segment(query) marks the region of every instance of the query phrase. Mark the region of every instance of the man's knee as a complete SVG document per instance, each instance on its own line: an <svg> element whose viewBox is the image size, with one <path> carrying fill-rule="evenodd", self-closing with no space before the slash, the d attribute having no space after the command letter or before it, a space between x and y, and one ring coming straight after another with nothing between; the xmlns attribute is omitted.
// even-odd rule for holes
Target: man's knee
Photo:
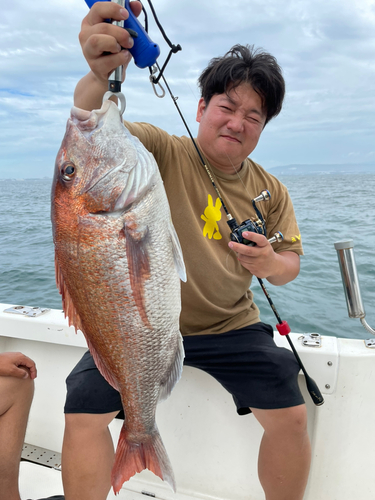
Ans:
<svg viewBox="0 0 375 500"><path fill-rule="evenodd" d="M118 412L114 412L110 413L101 414L79 413L65 413L65 432L81 432L87 433L105 430L111 422L116 416Z"/></svg>
<svg viewBox="0 0 375 500"><path fill-rule="evenodd" d="M307 433L307 410L305 404L287 408L271 410L266 410L252 409L254 415L263 427L266 432L270 433L297 434L303 434Z"/></svg>
<svg viewBox="0 0 375 500"><path fill-rule="evenodd" d="M286 409L284 427L288 425L288 421L291 426L295 434L297 432L303 434L307 433L307 410L305 404L293 407Z"/></svg>
<svg viewBox="0 0 375 500"><path fill-rule="evenodd" d="M24 379L13 377L0 377L0 416L14 406L22 411L24 410L29 411L34 393L34 381L29 377Z"/></svg>

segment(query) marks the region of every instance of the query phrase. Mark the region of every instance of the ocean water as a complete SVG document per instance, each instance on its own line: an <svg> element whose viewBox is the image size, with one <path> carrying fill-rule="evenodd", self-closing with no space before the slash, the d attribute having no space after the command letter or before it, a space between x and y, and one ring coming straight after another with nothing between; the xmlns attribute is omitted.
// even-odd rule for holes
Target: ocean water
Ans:
<svg viewBox="0 0 375 500"><path fill-rule="evenodd" d="M375 189L375 174L365 174L355 175L344 174L340 175L279 175L280 180L287 186L293 201L302 236L305 254L301 259L301 271L296 280L282 287L276 287L264 282L282 319L287 320L294 332L303 333L312 332L349 338L367 338L372 337L361 325L359 320L348 318L342 282L334 242L353 238L355 255L364 304L367 312L366 321L375 328L375 235L374 231L375 207L373 196ZM27 305L61 309L61 300L55 284L54 269L54 254L50 218L50 179L30 180L0 180L0 302L16 305ZM258 283L254 280L252 287L262 320L275 326L276 320Z"/></svg>

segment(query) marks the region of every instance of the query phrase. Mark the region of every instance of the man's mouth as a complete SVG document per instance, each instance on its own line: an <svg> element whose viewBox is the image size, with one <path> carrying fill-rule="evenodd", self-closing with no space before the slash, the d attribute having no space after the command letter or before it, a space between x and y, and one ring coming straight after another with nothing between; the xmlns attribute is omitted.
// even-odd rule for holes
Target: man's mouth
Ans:
<svg viewBox="0 0 375 500"><path fill-rule="evenodd" d="M240 143L240 140L232 136L226 135L222 135L222 139L223 138L229 141L230 142Z"/></svg>

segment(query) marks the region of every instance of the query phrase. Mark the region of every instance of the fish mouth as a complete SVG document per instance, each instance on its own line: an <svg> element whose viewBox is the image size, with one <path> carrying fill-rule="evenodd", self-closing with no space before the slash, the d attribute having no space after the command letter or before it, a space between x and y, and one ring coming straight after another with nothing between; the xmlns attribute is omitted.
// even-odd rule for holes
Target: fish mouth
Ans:
<svg viewBox="0 0 375 500"><path fill-rule="evenodd" d="M92 111L84 110L84 109L73 106L71 110L71 117L73 117L82 122L89 120L92 114Z"/></svg>
<svg viewBox="0 0 375 500"><path fill-rule="evenodd" d="M105 100L100 109L95 109L91 111L86 110L73 106L71 109L70 121L81 131L82 135L89 139L93 132L103 127L108 122L113 121L118 127L118 122L121 122L121 117L120 112L115 103L109 100Z"/></svg>

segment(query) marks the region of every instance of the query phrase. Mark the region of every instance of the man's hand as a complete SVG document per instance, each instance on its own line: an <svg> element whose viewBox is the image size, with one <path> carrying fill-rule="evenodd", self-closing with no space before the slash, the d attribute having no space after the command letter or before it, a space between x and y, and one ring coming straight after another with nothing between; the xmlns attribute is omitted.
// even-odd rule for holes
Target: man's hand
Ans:
<svg viewBox="0 0 375 500"><path fill-rule="evenodd" d="M96 78L105 85L107 85L108 76L118 67L122 65L127 66L131 60L131 56L127 49L133 48L134 42L128 31L120 27L104 22L107 19L119 21L128 19L129 15L128 11L117 4L113 2L96 2L92 7L82 23L79 38L83 54ZM130 3L131 8L136 17L140 14L142 7L141 2L135 1Z"/></svg>
<svg viewBox="0 0 375 500"><path fill-rule="evenodd" d="M83 54L91 70L86 76L81 79L76 88L74 98L75 106L88 110L100 108L103 95L108 89L108 77L119 66L124 66L124 79L125 77L125 70L132 58L128 49L132 48L134 44L133 39L126 29L103 21L110 19L119 21L126 20L129 16L128 11L115 2L99 1L94 4L82 22L79 38ZM130 4L133 14L139 16L142 9L141 3L133 0Z"/></svg>
<svg viewBox="0 0 375 500"><path fill-rule="evenodd" d="M265 236L252 232L244 232L242 237L257 244L254 246L250 246L233 242L229 242L229 246L237 255L237 257L242 266L255 276L262 279L265 278L271 283L275 285L283 285L295 279L299 272L300 266L299 256L294 252L288 251L275 253L271 245Z"/></svg>
<svg viewBox="0 0 375 500"><path fill-rule="evenodd" d="M0 376L14 377L19 378L27 378L36 379L37 373L35 362L28 357L18 352L6 352L4 353L0 353Z"/></svg>

